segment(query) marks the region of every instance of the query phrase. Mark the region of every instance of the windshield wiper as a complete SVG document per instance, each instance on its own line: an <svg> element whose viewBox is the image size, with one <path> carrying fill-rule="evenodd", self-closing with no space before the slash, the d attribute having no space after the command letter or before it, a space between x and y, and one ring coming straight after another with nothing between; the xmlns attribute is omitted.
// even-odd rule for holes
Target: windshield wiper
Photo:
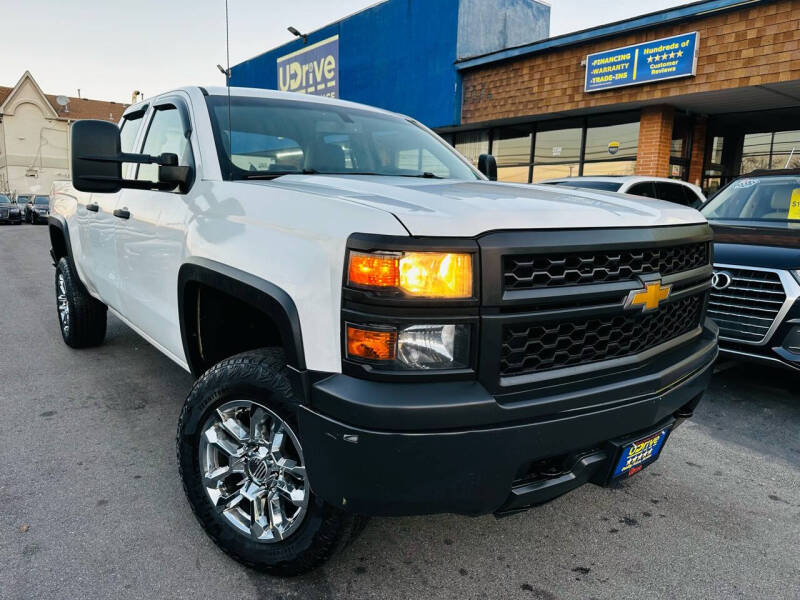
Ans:
<svg viewBox="0 0 800 600"><path fill-rule="evenodd" d="M423 178L440 179L444 179L444 177L439 176L431 172L424 172L417 174L405 174L400 176L404 177Z"/></svg>
<svg viewBox="0 0 800 600"><path fill-rule="evenodd" d="M284 171L264 172L248 173L241 176L241 179L249 180L252 179L274 179L282 176L289 175L312 174L320 174L316 169L304 169L303 170L293 171Z"/></svg>
<svg viewBox="0 0 800 600"><path fill-rule="evenodd" d="M242 179L274 179L286 175L331 175L354 176L371 176L394 177L408 177L421 178L444 179L444 178L428 171L416 174L402 174L384 173L361 171L343 171L339 172L325 171L319 171L313 168L295 171L283 171L267 172L249 173L241 176Z"/></svg>

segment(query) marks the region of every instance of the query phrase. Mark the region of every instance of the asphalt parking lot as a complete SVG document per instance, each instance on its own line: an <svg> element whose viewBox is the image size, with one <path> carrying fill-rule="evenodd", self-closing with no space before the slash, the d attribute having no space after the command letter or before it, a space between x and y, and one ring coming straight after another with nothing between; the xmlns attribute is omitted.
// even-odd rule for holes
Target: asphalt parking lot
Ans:
<svg viewBox="0 0 800 600"><path fill-rule="evenodd" d="M373 519L353 545L319 571L293 580L277 580L245 569L217 550L191 515L176 471L174 435L179 411L193 379L112 316L104 347L76 352L62 344L57 322L46 226L0 226L0 591L2 599L94 598L528 598L540 600L606 598L800 598L800 377L780 371L741 363L720 363L711 389L692 420L674 432L657 463L615 490L586 486L543 507L499 520L445 515L426 518Z"/></svg>

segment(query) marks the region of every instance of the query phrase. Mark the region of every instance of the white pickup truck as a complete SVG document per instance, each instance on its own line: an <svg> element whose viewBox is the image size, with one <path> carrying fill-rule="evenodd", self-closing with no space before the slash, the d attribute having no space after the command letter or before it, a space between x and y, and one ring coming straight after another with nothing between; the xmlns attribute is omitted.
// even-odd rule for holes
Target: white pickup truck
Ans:
<svg viewBox="0 0 800 600"><path fill-rule="evenodd" d="M177 440L179 468L190 505L205 530L226 552L248 565L282 576L304 572L323 562L370 516L438 513L505 514L541 504L587 482L605 485L633 475L657 458L670 432L693 411L705 390L717 352L717 328L704 316L712 271L711 230L699 212L673 204L604 192L493 182L494 158L483 155L478 171L437 136L411 118L347 102L259 90L188 87L128 107L119 126L99 121L76 122L72 131L72 185L54 188L49 222L59 318L64 341L75 349L103 343L108 310L198 379L181 412Z"/></svg>

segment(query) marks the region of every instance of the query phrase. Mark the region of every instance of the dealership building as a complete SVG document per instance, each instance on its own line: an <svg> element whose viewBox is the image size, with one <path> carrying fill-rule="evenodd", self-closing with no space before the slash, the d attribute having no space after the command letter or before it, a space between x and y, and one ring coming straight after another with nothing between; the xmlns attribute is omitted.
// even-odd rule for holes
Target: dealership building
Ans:
<svg viewBox="0 0 800 600"><path fill-rule="evenodd" d="M530 183L553 177L584 175L637 174L678 178L697 184L709 192L738 174L761 168L800 167L800 0L706 0L556 37L549 37L549 5L533 0L387 0L233 67L231 84L339 97L405 113L434 128L473 162L483 152L497 157L499 180Z"/></svg>

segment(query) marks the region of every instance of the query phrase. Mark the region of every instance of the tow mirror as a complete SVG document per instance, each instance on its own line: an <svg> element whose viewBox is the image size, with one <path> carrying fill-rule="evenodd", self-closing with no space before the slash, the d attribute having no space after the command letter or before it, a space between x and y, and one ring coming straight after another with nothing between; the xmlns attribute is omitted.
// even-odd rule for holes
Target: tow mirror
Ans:
<svg viewBox="0 0 800 600"><path fill-rule="evenodd" d="M491 181L497 181L497 165L495 157L490 154L480 154L478 161L478 170L483 174Z"/></svg>
<svg viewBox="0 0 800 600"><path fill-rule="evenodd" d="M98 120L82 120L74 123L71 130L71 166L73 186L79 191L105 193L114 193L121 189L121 163L118 159L121 153L121 146L119 130L115 124Z"/></svg>
<svg viewBox="0 0 800 600"><path fill-rule="evenodd" d="M184 191L188 188L192 174L191 167L178 165L178 156L172 153L167 153L157 156L121 152L120 132L117 126L110 122L98 120L81 120L72 124L71 141L71 166L73 186L79 191L101 193L114 193L123 188L172 190L177 187ZM123 163L159 164L159 182L154 182L123 179L121 173Z"/></svg>

